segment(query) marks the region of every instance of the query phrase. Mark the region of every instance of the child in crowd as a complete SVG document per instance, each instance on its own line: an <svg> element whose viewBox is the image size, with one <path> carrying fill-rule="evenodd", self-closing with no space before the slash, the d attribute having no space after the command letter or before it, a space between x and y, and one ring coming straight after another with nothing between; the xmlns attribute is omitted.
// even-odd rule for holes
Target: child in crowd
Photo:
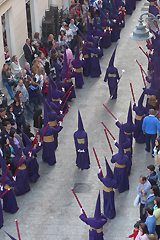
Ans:
<svg viewBox="0 0 160 240"><path fill-rule="evenodd" d="M137 235L138 235L139 229L139 227L140 221L137 221L134 225L134 229L132 234L131 234L126 238L133 238L131 239L135 240Z"/></svg>

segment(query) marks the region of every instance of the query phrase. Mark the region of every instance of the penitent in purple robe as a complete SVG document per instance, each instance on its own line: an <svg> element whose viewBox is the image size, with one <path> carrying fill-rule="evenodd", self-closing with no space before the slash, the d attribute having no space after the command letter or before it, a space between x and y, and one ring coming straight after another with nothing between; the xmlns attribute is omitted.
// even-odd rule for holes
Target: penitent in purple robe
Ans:
<svg viewBox="0 0 160 240"><path fill-rule="evenodd" d="M0 192L2 193L6 192L4 196L2 197L3 199L3 210L6 212L13 214L17 212L19 208L18 207L16 199L15 193L13 189L14 185L14 182L12 181L6 176L3 187L3 191ZM1 181L3 178L2 176ZM5 191L9 190L8 191L8 192Z"/></svg>
<svg viewBox="0 0 160 240"><path fill-rule="evenodd" d="M28 173L29 178L30 182L31 182L35 183L38 179L40 177L39 172L39 165L36 157L36 153L38 153L41 149L40 145L39 147L38 145L35 149L34 145L32 148L32 142L28 137L27 135L23 133L22 135L22 139L25 147L24 147L23 151L26 157L27 161L26 161ZM31 155L29 155L29 150L30 152Z"/></svg>
<svg viewBox="0 0 160 240"><path fill-rule="evenodd" d="M28 192L29 190L30 192L29 178L26 164L24 160L20 160L20 158L17 162L17 171L16 180L14 184L14 189L16 196L19 196L24 194Z"/></svg>
<svg viewBox="0 0 160 240"><path fill-rule="evenodd" d="M76 163L77 167L81 169L81 170L85 169L89 169L90 167L90 161L88 149L88 139L87 134L84 129L80 113L78 110L78 129L74 134L74 139L76 151L77 156L76 159Z"/></svg>
<svg viewBox="0 0 160 240"><path fill-rule="evenodd" d="M90 68L90 51L88 49L89 45L86 41L83 45L82 51L83 57L83 74L85 77L89 77L91 72L89 71L91 71Z"/></svg>
<svg viewBox="0 0 160 240"><path fill-rule="evenodd" d="M111 162L114 163L115 163L114 172L114 178L117 182L118 184L117 188L118 188L119 193L125 192L125 191L129 190L129 181L128 174L127 170L128 158L124 153L124 151L121 145L121 143L119 143L119 149L118 153L112 156Z"/></svg>
<svg viewBox="0 0 160 240"><path fill-rule="evenodd" d="M83 63L81 59L80 61L80 57L79 46L77 46L77 48L75 58L72 62L73 70L72 77L75 77L75 86L78 88L82 88L84 84L83 75Z"/></svg>
<svg viewBox="0 0 160 240"><path fill-rule="evenodd" d="M132 143L130 139L124 132L123 125L120 127L119 134L119 144L121 141L121 145L123 149L125 154L128 158L127 164L126 168L127 166L127 171L128 175L130 175L132 164ZM119 145L116 141L115 145L119 150Z"/></svg>
<svg viewBox="0 0 160 240"><path fill-rule="evenodd" d="M89 235L89 240L104 240L103 233L103 226L106 224L107 220L105 216L101 214L100 196L100 192L97 199L97 200L95 212L94 217L91 218L87 217L83 214L80 215L80 219L88 225L90 226Z"/></svg>
<svg viewBox="0 0 160 240"><path fill-rule="evenodd" d="M159 10L157 6L158 6L157 3L157 1L155 0L146 0L150 3L148 12L154 15L155 16L159 14Z"/></svg>
<svg viewBox="0 0 160 240"><path fill-rule="evenodd" d="M100 40L100 47L103 48L108 49L106 48L110 47L112 42L111 41L111 31L109 26L107 26L104 30L104 31Z"/></svg>
<svg viewBox="0 0 160 240"><path fill-rule="evenodd" d="M100 77L101 73L101 69L98 55L99 51L100 50L96 47L94 46L91 48L89 48L91 58L90 59L90 75L92 78L96 78Z"/></svg>
<svg viewBox="0 0 160 240"><path fill-rule="evenodd" d="M112 171L105 157L106 167L106 176L104 177L103 178L101 173L98 174L98 177L103 184L103 196L104 206L103 204L104 209L104 213L105 217L109 219L113 219L116 215L115 204L115 194L113 188L117 188L117 183L115 179Z"/></svg>
<svg viewBox="0 0 160 240"><path fill-rule="evenodd" d="M53 127L52 127L48 125L45 126L45 127L41 129L40 134L43 140L43 143L42 158L44 162L49 163L47 164L51 166L54 165L56 163L55 148L54 135L54 131Z"/></svg>
<svg viewBox="0 0 160 240"><path fill-rule="evenodd" d="M117 97L118 83L120 79L119 75L118 70L114 65L115 54L116 52L116 47L113 53L109 62L108 69L107 67L106 74L104 80L104 82L107 82L108 81L109 90L111 99L116 99Z"/></svg>
<svg viewBox="0 0 160 240"><path fill-rule="evenodd" d="M141 144L144 143L145 143L145 136L142 130L142 126L143 120L147 113L148 113L147 108L143 106L144 94L144 92L143 92L140 97L138 101L138 105L137 107L135 103L133 106L133 110L136 114L135 119L135 124L134 137L136 142Z"/></svg>

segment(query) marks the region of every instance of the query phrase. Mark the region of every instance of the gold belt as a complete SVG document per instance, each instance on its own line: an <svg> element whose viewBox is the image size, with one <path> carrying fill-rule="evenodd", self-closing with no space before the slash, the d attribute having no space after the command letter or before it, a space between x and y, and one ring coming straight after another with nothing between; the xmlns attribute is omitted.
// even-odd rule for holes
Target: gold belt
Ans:
<svg viewBox="0 0 160 240"><path fill-rule="evenodd" d="M98 57L98 55L96 54L91 53L91 58L94 57Z"/></svg>
<svg viewBox="0 0 160 240"><path fill-rule="evenodd" d="M19 169L17 170L25 170L26 169L26 165L24 164L23 164L17 168Z"/></svg>
<svg viewBox="0 0 160 240"><path fill-rule="evenodd" d="M90 55L87 54L83 55L83 58L89 58L89 56Z"/></svg>
<svg viewBox="0 0 160 240"><path fill-rule="evenodd" d="M102 233L103 232L103 228L97 229L90 227L91 232L93 230L94 230L98 233Z"/></svg>
<svg viewBox="0 0 160 240"><path fill-rule="evenodd" d="M78 73L82 73L82 68L77 68L79 69L74 68L74 72Z"/></svg>
<svg viewBox="0 0 160 240"><path fill-rule="evenodd" d="M5 190L9 190L13 188L7 184L5 184L4 187Z"/></svg>
<svg viewBox="0 0 160 240"><path fill-rule="evenodd" d="M125 168L127 166L125 165L121 165L117 163L115 163L115 168Z"/></svg>
<svg viewBox="0 0 160 240"><path fill-rule="evenodd" d="M49 126L53 127L57 125L57 121L56 120L54 121L50 121L48 122Z"/></svg>
<svg viewBox="0 0 160 240"><path fill-rule="evenodd" d="M114 77L114 78L118 75L114 74L110 74L109 72L108 77Z"/></svg>
<svg viewBox="0 0 160 240"><path fill-rule="evenodd" d="M129 148L125 148L124 150L124 154L125 153L132 150L131 149L129 146Z"/></svg>
<svg viewBox="0 0 160 240"><path fill-rule="evenodd" d="M49 135L51 136L44 136L43 139L44 142L49 143L54 141L54 139L53 135Z"/></svg>
<svg viewBox="0 0 160 240"><path fill-rule="evenodd" d="M144 117L144 115L140 116L141 115L137 115L136 114L135 119L139 121L143 119L142 118Z"/></svg>
<svg viewBox="0 0 160 240"><path fill-rule="evenodd" d="M52 97L52 101L54 101L59 102L60 100L60 98L54 99Z"/></svg>
<svg viewBox="0 0 160 240"><path fill-rule="evenodd" d="M83 138L81 139L77 139L78 144L85 144L85 139Z"/></svg>
<svg viewBox="0 0 160 240"><path fill-rule="evenodd" d="M110 188L105 186L104 184L103 186L103 191L108 192L112 192L113 190L114 189L110 187Z"/></svg>

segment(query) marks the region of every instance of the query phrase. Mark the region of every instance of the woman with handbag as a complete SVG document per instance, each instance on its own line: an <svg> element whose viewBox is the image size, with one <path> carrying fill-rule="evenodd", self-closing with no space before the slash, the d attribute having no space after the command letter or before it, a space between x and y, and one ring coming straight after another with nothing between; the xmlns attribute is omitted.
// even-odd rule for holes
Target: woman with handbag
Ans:
<svg viewBox="0 0 160 240"><path fill-rule="evenodd" d="M14 85L14 79L13 81L12 76L10 68L8 64L4 64L2 70L2 80L3 84L6 88L8 92L8 93L10 96L12 100L14 98L14 94L12 90L12 87L10 87Z"/></svg>

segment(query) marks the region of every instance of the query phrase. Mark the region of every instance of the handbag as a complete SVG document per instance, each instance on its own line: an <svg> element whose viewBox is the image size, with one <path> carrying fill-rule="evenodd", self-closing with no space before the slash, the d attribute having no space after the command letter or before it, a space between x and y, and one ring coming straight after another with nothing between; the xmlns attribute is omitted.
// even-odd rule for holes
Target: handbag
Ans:
<svg viewBox="0 0 160 240"><path fill-rule="evenodd" d="M134 201L134 207L137 207L139 205L140 201L140 197L141 196L137 195Z"/></svg>

